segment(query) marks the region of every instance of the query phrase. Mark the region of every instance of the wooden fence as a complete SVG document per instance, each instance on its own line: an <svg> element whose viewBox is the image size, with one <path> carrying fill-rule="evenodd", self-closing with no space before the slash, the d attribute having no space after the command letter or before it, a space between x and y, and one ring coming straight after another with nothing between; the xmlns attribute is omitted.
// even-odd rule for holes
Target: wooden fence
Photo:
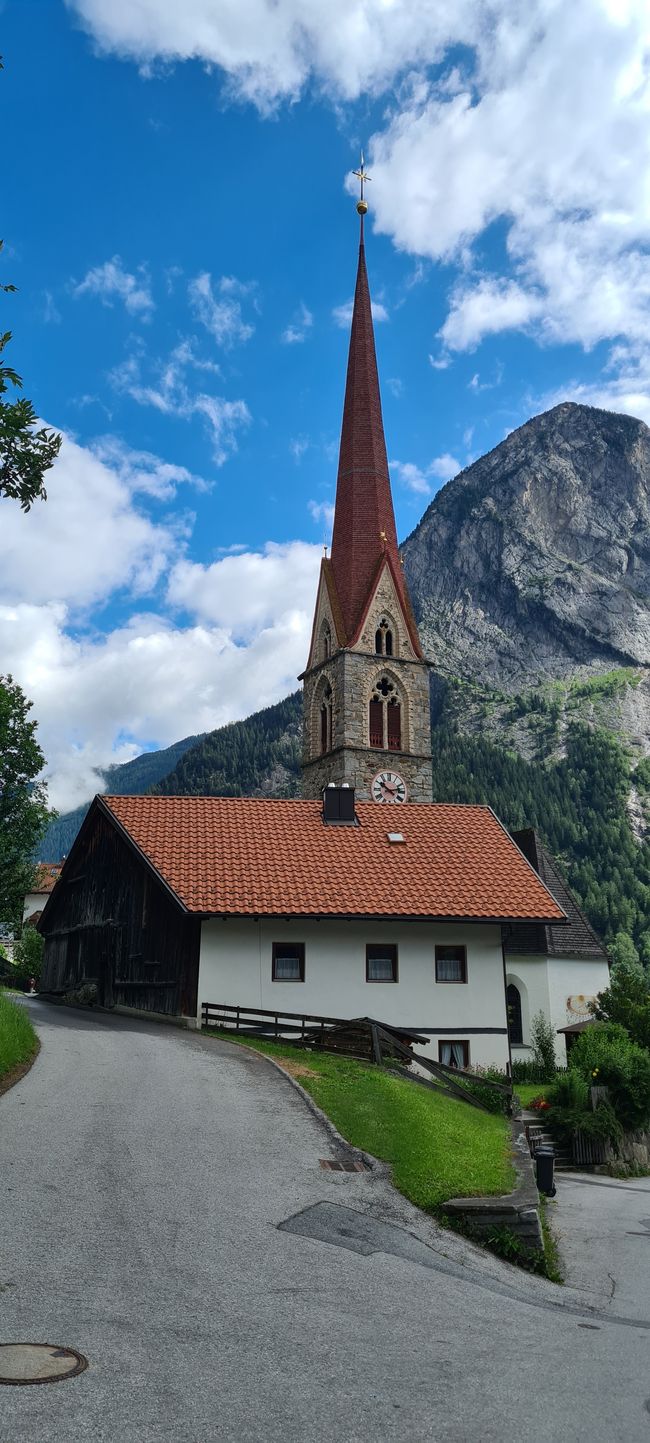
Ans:
<svg viewBox="0 0 650 1443"><path fill-rule="evenodd" d="M344 1054L382 1066L388 1063L399 1068L399 1075L419 1084L445 1093L483 1111L494 1110L463 1085L463 1081L498 1098L505 1111L511 1112L513 1085L497 1083L478 1074L437 1062L413 1049L413 1044L427 1045L428 1036L410 1029L394 1027L371 1018L343 1019L324 1016L249 1008L227 1004L204 1003L202 1009L203 1026L263 1040L284 1041L296 1046ZM414 1062L429 1075L429 1079L407 1071Z"/></svg>

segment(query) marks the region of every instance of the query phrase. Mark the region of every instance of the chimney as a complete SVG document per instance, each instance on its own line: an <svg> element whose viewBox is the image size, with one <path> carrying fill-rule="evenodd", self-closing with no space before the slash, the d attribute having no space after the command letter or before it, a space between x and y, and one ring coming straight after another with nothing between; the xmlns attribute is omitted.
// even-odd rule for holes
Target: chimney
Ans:
<svg viewBox="0 0 650 1443"><path fill-rule="evenodd" d="M357 825L355 813L355 790L347 784L340 786L330 783L323 791L323 821L326 825L353 826Z"/></svg>

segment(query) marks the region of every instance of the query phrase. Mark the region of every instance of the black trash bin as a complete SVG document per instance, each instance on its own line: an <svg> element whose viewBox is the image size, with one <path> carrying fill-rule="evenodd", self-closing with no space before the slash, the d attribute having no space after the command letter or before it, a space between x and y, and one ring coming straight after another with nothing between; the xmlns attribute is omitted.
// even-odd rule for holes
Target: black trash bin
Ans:
<svg viewBox="0 0 650 1443"><path fill-rule="evenodd" d="M538 1190L551 1198L556 1195L556 1189L554 1183L554 1150L552 1146L542 1145L535 1151L536 1179Z"/></svg>

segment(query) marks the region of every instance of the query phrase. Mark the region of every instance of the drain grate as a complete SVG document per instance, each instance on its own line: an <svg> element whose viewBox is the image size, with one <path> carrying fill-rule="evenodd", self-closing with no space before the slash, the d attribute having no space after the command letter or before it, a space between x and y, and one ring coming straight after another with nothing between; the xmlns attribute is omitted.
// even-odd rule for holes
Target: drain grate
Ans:
<svg viewBox="0 0 650 1443"><path fill-rule="evenodd" d="M360 1161L356 1162L352 1161L348 1162L342 1162L338 1160L326 1159L319 1159L320 1167L326 1170L338 1171L356 1173L370 1170L366 1164Z"/></svg>
<svg viewBox="0 0 650 1443"><path fill-rule="evenodd" d="M54 1382L73 1377L84 1371L88 1366L88 1360L76 1350L47 1344L14 1343L0 1345L0 1385L19 1386Z"/></svg>

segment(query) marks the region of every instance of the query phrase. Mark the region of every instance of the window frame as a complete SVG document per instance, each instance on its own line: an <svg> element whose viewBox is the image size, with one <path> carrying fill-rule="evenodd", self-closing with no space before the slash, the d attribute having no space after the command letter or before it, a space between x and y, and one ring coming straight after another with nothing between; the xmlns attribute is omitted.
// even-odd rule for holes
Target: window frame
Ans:
<svg viewBox="0 0 650 1443"><path fill-rule="evenodd" d="M506 984L506 1016L509 1042L512 1047L524 1047L523 1022L523 1010L521 990L516 982L511 981ZM517 993L518 1001L514 1008L516 1027L511 1021L511 1004L508 997L511 988Z"/></svg>
<svg viewBox="0 0 650 1443"><path fill-rule="evenodd" d="M448 1045L462 1046L464 1050L463 1068L458 1070L465 1070L469 1068L471 1060L470 1053L470 1044L469 1039L444 1037L438 1039L438 1060L441 1065L446 1066L452 1066L448 1063L444 1063L441 1054L443 1046Z"/></svg>
<svg viewBox="0 0 650 1443"><path fill-rule="evenodd" d="M373 985L396 985L399 980L399 952L397 943L366 943L366 983ZM370 956L373 952L385 958L388 953L392 954L391 958L393 973L392 978L374 978L369 975L369 963L373 960L379 960L379 958Z"/></svg>
<svg viewBox="0 0 650 1443"><path fill-rule="evenodd" d="M467 944L435 944L434 967L435 965L435 981L437 985L466 985L468 981L467 948ZM463 975L459 978L441 978L438 974L438 964L446 959L437 955L441 952L447 950L462 951L462 969Z"/></svg>
<svg viewBox="0 0 650 1443"><path fill-rule="evenodd" d="M304 942L289 941L285 942L272 942L272 983L288 984L305 983L306 946ZM291 952L295 952L299 965L299 977L277 977L276 972L277 961L287 957Z"/></svg>

